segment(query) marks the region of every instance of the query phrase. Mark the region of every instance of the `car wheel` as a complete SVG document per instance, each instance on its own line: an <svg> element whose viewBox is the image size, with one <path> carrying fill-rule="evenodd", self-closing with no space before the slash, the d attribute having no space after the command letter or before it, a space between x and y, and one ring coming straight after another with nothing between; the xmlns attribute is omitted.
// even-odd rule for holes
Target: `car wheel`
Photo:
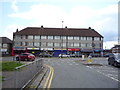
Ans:
<svg viewBox="0 0 120 90"><path fill-rule="evenodd" d="M26 62L28 59L25 59Z"/></svg>
<svg viewBox="0 0 120 90"><path fill-rule="evenodd" d="M110 61L108 61L108 65L111 65Z"/></svg>
<svg viewBox="0 0 120 90"><path fill-rule="evenodd" d="M115 63L114 61L114 66L117 67L118 66L116 61Z"/></svg>
<svg viewBox="0 0 120 90"><path fill-rule="evenodd" d="M16 57L16 61L19 61L19 57Z"/></svg>

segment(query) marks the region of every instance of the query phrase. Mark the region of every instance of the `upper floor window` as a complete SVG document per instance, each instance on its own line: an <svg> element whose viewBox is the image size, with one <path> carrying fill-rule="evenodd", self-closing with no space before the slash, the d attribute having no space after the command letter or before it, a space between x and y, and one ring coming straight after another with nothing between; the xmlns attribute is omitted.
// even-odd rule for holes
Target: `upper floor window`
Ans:
<svg viewBox="0 0 120 90"><path fill-rule="evenodd" d="M25 46L26 44L26 42L22 42L22 45L20 46Z"/></svg>
<svg viewBox="0 0 120 90"><path fill-rule="evenodd" d="M53 43L49 42L48 44L47 42L47 46L49 46L53 47Z"/></svg>
<svg viewBox="0 0 120 90"><path fill-rule="evenodd" d="M68 46L73 47L74 45L74 43L68 43Z"/></svg>
<svg viewBox="0 0 120 90"><path fill-rule="evenodd" d="M33 46L33 42L29 42L28 45L29 46Z"/></svg>
<svg viewBox="0 0 120 90"><path fill-rule="evenodd" d="M94 40L99 41L101 39L98 37L94 37Z"/></svg>
<svg viewBox="0 0 120 90"><path fill-rule="evenodd" d="M54 39L60 39L60 36L54 36Z"/></svg>
<svg viewBox="0 0 120 90"><path fill-rule="evenodd" d="M42 42L41 45L42 46L46 46L46 42Z"/></svg>
<svg viewBox="0 0 120 90"><path fill-rule="evenodd" d="M73 40L73 36L68 36L68 40Z"/></svg>
<svg viewBox="0 0 120 90"><path fill-rule="evenodd" d="M66 47L66 43L61 43L61 46Z"/></svg>
<svg viewBox="0 0 120 90"><path fill-rule="evenodd" d="M47 39L47 36L41 36L41 39Z"/></svg>
<svg viewBox="0 0 120 90"><path fill-rule="evenodd" d="M74 43L74 47L79 47L79 43Z"/></svg>
<svg viewBox="0 0 120 90"><path fill-rule="evenodd" d="M3 47L7 47L7 44L3 44Z"/></svg>
<svg viewBox="0 0 120 90"><path fill-rule="evenodd" d="M2 47L2 43L0 43L0 47Z"/></svg>
<svg viewBox="0 0 120 90"><path fill-rule="evenodd" d="M86 43L86 47L92 47L92 44L90 43Z"/></svg>
<svg viewBox="0 0 120 90"><path fill-rule="evenodd" d="M101 38L101 42L103 39L104 38Z"/></svg>
<svg viewBox="0 0 120 90"><path fill-rule="evenodd" d="M33 35L29 35L28 38L29 39L33 39Z"/></svg>
<svg viewBox="0 0 120 90"><path fill-rule="evenodd" d="M53 39L53 36L48 36L48 39Z"/></svg>
<svg viewBox="0 0 120 90"><path fill-rule="evenodd" d="M86 47L86 44L81 43L81 47Z"/></svg>
<svg viewBox="0 0 120 90"><path fill-rule="evenodd" d="M79 40L79 38L80 37L76 36L75 35L74 40Z"/></svg>
<svg viewBox="0 0 120 90"><path fill-rule="evenodd" d="M34 46L40 46L40 43L38 42L34 42Z"/></svg>
<svg viewBox="0 0 120 90"><path fill-rule="evenodd" d="M25 35L21 35L22 40L23 39L26 39L26 36Z"/></svg>
<svg viewBox="0 0 120 90"><path fill-rule="evenodd" d="M81 37L81 40L86 40L86 37Z"/></svg>
<svg viewBox="0 0 120 90"><path fill-rule="evenodd" d="M21 42L15 42L15 46L20 46L21 44Z"/></svg>
<svg viewBox="0 0 120 90"><path fill-rule="evenodd" d="M16 34L15 39L21 39L21 35L17 35Z"/></svg>
<svg viewBox="0 0 120 90"><path fill-rule="evenodd" d="M62 39L65 40L66 40L66 36L62 36Z"/></svg>
<svg viewBox="0 0 120 90"><path fill-rule="evenodd" d="M34 36L34 39L40 39L40 36Z"/></svg>
<svg viewBox="0 0 120 90"><path fill-rule="evenodd" d="M87 37L87 40L92 40L92 37Z"/></svg>
<svg viewBox="0 0 120 90"><path fill-rule="evenodd" d="M60 45L60 43L54 43L55 48L56 47L59 47Z"/></svg>

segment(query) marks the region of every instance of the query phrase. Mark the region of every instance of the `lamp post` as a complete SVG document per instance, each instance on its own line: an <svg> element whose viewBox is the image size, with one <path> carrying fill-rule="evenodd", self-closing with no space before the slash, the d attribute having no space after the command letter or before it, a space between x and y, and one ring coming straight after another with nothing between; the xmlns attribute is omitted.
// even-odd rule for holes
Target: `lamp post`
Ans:
<svg viewBox="0 0 120 90"><path fill-rule="evenodd" d="M61 40L62 38L61 47L61 57L62 59L63 51L63 25L64 21L62 21L62 29Z"/></svg>

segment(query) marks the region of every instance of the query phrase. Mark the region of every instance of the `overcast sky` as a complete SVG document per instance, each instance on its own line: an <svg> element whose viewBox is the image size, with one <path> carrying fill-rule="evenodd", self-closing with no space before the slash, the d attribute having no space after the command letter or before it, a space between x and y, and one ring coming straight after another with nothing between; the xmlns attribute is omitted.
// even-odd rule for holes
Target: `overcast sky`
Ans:
<svg viewBox="0 0 120 90"><path fill-rule="evenodd" d="M104 48L110 48L115 44L117 44L118 32L118 1L120 0L1 0L0 3L0 12L1 10L0 17L0 27L0 32L1 30L0 36L4 36L10 38L11 40L13 36L13 32L15 32L17 28L20 30L27 27L39 27L42 25L45 27L62 27L62 21L64 21L63 25L64 27L66 26L69 28L86 28L90 27L94 29L98 32L103 36L104 36Z"/></svg>

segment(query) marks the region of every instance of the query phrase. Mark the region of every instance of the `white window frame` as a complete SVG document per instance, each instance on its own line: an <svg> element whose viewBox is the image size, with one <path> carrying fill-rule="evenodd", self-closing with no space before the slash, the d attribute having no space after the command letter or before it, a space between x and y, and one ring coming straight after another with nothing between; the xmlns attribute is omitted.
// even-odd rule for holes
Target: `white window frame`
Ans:
<svg viewBox="0 0 120 90"><path fill-rule="evenodd" d="M48 41L47 46L52 47L53 47L53 43L51 42L49 42Z"/></svg>
<svg viewBox="0 0 120 90"><path fill-rule="evenodd" d="M46 46L47 43L46 42L42 42L41 45L42 46Z"/></svg>
<svg viewBox="0 0 120 90"><path fill-rule="evenodd" d="M68 43L69 48L70 47L74 47L74 43Z"/></svg>
<svg viewBox="0 0 120 90"><path fill-rule="evenodd" d="M100 41L100 37L94 37L95 42L96 41Z"/></svg>
<svg viewBox="0 0 120 90"><path fill-rule="evenodd" d="M81 40L86 40L86 37L81 37Z"/></svg>
<svg viewBox="0 0 120 90"><path fill-rule="evenodd" d="M7 44L3 44L3 47L7 47L8 45Z"/></svg>
<svg viewBox="0 0 120 90"><path fill-rule="evenodd" d="M28 39L33 39L33 35L28 35Z"/></svg>
<svg viewBox="0 0 120 90"><path fill-rule="evenodd" d="M52 36L48 36L48 40L49 39L53 40L55 38Z"/></svg>
<svg viewBox="0 0 120 90"><path fill-rule="evenodd" d="M40 45L40 43L38 42L34 42L34 46L35 46L39 47Z"/></svg>
<svg viewBox="0 0 120 90"><path fill-rule="evenodd" d="M47 36L41 36L41 39L47 39Z"/></svg>
<svg viewBox="0 0 120 90"><path fill-rule="evenodd" d="M74 36L74 40L79 40L79 37L78 36Z"/></svg>
<svg viewBox="0 0 120 90"><path fill-rule="evenodd" d="M59 40L60 40L60 36L54 36L54 39Z"/></svg>
<svg viewBox="0 0 120 90"><path fill-rule="evenodd" d="M74 39L73 36L68 36L68 40L73 40Z"/></svg>
<svg viewBox="0 0 120 90"><path fill-rule="evenodd" d="M28 46L33 46L33 42L28 42Z"/></svg>
<svg viewBox="0 0 120 90"><path fill-rule="evenodd" d="M81 47L86 47L86 44L85 43L81 43Z"/></svg>
<svg viewBox="0 0 120 90"><path fill-rule="evenodd" d="M62 39L65 40L68 38L66 36L62 36Z"/></svg>
<svg viewBox="0 0 120 90"><path fill-rule="evenodd" d="M92 37L86 37L88 38L86 39L91 41L92 39Z"/></svg>
<svg viewBox="0 0 120 90"><path fill-rule="evenodd" d="M74 47L79 47L79 43L74 43Z"/></svg>
<svg viewBox="0 0 120 90"><path fill-rule="evenodd" d="M54 43L55 48L56 47L60 47L61 46L60 43Z"/></svg>
<svg viewBox="0 0 120 90"><path fill-rule="evenodd" d="M35 39L40 39L40 36L39 35L35 35L34 38Z"/></svg>

